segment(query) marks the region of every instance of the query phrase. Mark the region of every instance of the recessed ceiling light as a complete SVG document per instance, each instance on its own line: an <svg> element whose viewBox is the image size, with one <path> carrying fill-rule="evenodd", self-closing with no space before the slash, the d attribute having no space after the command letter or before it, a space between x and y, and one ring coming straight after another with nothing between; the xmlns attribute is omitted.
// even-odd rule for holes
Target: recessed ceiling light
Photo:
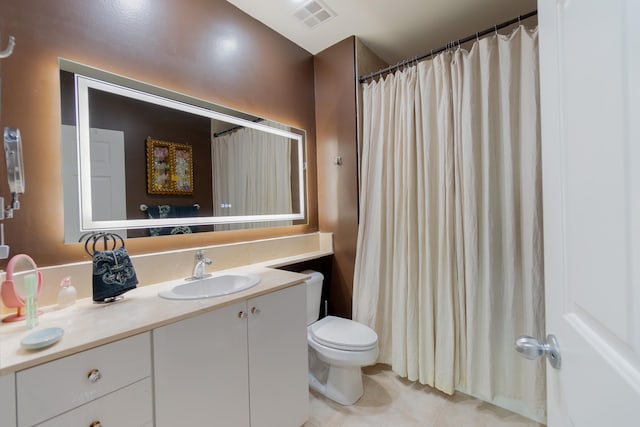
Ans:
<svg viewBox="0 0 640 427"><path fill-rule="evenodd" d="M312 28L321 23L324 22L337 15L323 0L306 0L300 3L300 6L293 11L293 16L303 22L307 27Z"/></svg>

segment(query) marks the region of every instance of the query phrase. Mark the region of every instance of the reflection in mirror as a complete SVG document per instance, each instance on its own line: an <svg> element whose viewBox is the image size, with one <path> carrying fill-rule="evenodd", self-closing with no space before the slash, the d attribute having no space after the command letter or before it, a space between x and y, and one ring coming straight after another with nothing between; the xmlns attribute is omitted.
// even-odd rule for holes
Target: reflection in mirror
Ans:
<svg viewBox="0 0 640 427"><path fill-rule="evenodd" d="M230 114L232 110L66 61L61 60L61 88L64 192L65 200L65 242L75 242L82 232L93 230L113 230L129 238L155 235L280 226L305 223L304 131L242 113Z"/></svg>

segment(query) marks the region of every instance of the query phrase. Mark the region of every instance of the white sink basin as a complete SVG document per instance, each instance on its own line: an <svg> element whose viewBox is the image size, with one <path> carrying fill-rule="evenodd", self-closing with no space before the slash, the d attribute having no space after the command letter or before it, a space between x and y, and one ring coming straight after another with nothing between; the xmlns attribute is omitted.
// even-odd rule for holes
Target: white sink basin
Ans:
<svg viewBox="0 0 640 427"><path fill-rule="evenodd" d="M239 274L234 273L204 278L199 280L190 281L182 279L177 281L172 286L171 282L167 284L167 289L160 291L159 296L166 299L183 300L201 299L233 294L248 289L257 285L261 280L260 276L253 274Z"/></svg>

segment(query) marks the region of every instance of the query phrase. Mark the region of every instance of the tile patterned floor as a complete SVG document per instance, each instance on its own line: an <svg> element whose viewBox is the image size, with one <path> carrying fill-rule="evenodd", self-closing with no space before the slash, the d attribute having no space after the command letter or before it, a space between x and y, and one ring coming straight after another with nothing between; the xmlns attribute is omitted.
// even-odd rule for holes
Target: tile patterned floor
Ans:
<svg viewBox="0 0 640 427"><path fill-rule="evenodd" d="M459 393L451 397L433 389L398 377L385 364L363 368L364 395L355 405L347 407L339 405L312 391L310 395L310 417L303 427L543 427L542 425L497 407Z"/></svg>

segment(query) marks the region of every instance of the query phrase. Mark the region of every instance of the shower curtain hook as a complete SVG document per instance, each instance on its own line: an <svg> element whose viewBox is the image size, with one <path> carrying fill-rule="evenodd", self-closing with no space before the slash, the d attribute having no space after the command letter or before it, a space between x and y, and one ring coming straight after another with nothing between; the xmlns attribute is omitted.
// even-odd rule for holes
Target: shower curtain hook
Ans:
<svg viewBox="0 0 640 427"><path fill-rule="evenodd" d="M479 34L480 33L476 32L476 41L479 42Z"/></svg>
<svg viewBox="0 0 640 427"><path fill-rule="evenodd" d="M8 45L6 49L0 52L0 59L3 59L9 57L13 52L15 44L15 37L13 36L9 36L9 38Z"/></svg>
<svg viewBox="0 0 640 427"><path fill-rule="evenodd" d="M498 32L497 25L495 25L494 28L495 35L498 36Z"/></svg>
<svg viewBox="0 0 640 427"><path fill-rule="evenodd" d="M522 25L521 24L521 15L518 15L517 19L518 21L518 26Z"/></svg>

